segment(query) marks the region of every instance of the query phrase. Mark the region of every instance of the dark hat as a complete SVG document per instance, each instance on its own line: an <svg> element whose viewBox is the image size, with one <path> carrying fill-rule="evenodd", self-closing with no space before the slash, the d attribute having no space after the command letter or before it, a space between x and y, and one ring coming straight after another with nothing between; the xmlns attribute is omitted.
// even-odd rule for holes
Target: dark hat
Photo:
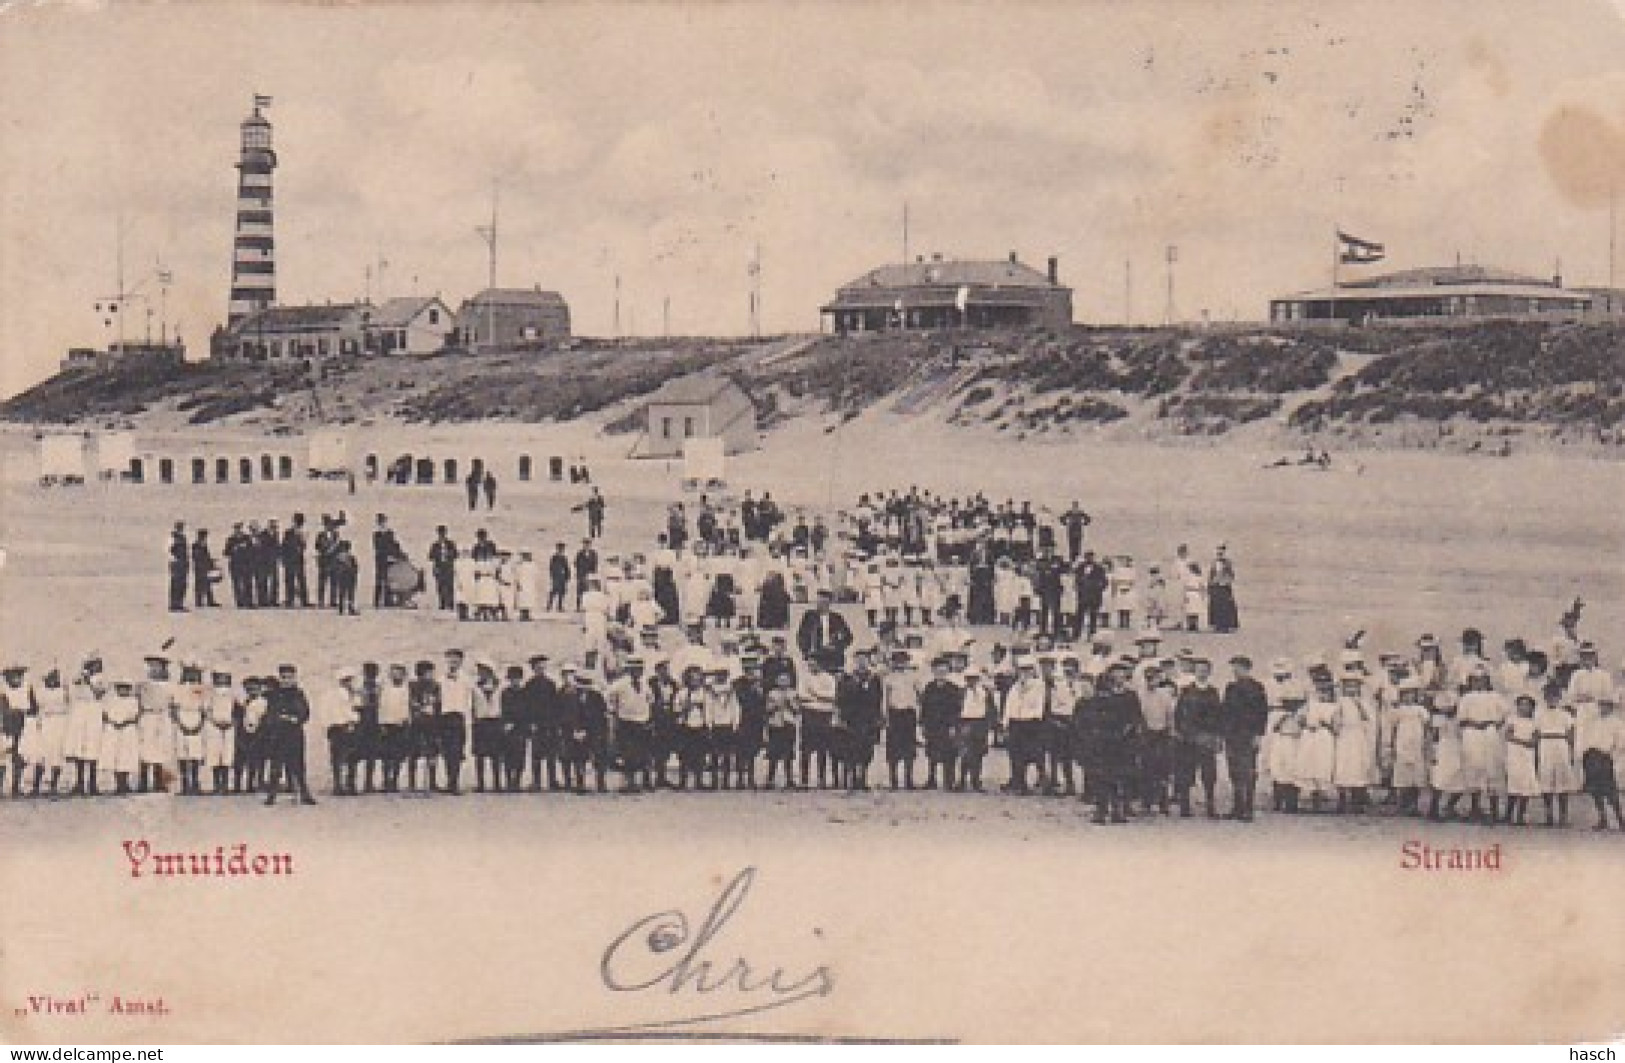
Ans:
<svg viewBox="0 0 1625 1063"><path fill-rule="evenodd" d="M1249 656L1239 654L1232 657L1229 662L1232 666L1249 669L1253 668L1253 663Z"/></svg>

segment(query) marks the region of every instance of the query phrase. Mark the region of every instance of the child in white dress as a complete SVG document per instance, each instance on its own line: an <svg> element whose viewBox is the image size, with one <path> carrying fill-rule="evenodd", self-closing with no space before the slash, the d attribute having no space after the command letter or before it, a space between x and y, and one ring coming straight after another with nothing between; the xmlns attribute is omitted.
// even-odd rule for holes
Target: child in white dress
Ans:
<svg viewBox="0 0 1625 1063"><path fill-rule="evenodd" d="M1521 826L1525 825L1530 798L1541 794L1537 765L1538 728L1535 721L1536 699L1525 692L1516 696L1514 715L1508 719L1501 730L1506 744L1506 776L1508 799L1507 817L1509 822Z"/></svg>
<svg viewBox="0 0 1625 1063"><path fill-rule="evenodd" d="M1421 789L1428 784L1427 740L1430 716L1428 708L1421 701L1421 684L1413 678L1406 678L1397 685L1397 703L1391 712L1392 740L1389 757L1392 772L1391 785L1399 795L1399 813L1417 816L1421 814L1419 803Z"/></svg>

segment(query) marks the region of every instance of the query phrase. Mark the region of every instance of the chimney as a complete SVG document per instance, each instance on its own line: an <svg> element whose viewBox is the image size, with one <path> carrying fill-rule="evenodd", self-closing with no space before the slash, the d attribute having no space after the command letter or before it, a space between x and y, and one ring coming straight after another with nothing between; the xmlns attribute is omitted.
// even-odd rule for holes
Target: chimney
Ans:
<svg viewBox="0 0 1625 1063"><path fill-rule="evenodd" d="M1018 264L1018 257L1017 252L1012 250L1009 253L1008 260L1010 264Z"/></svg>
<svg viewBox="0 0 1625 1063"><path fill-rule="evenodd" d="M1052 255L1048 259L1048 280L1051 285L1058 285L1058 257Z"/></svg>

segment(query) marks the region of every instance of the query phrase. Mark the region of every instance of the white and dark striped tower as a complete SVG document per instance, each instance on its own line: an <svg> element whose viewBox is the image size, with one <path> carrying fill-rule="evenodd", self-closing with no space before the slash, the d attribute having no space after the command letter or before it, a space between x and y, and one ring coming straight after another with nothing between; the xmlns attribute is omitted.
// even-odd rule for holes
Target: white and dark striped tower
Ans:
<svg viewBox="0 0 1625 1063"><path fill-rule="evenodd" d="M236 166L239 174L228 327L253 312L272 305L275 300L275 267L272 176L277 160L272 144L272 126L260 112L271 104L271 97L255 95L253 114L241 123L240 159Z"/></svg>

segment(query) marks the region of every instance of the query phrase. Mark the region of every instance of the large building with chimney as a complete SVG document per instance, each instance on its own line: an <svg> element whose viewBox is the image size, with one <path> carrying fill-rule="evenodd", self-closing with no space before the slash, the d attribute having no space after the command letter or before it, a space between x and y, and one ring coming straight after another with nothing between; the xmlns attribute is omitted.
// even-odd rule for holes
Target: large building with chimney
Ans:
<svg viewBox="0 0 1625 1063"><path fill-rule="evenodd" d="M1022 263L1014 251L1004 260L946 260L940 255L918 257L914 263L880 266L839 288L833 300L821 308L823 329L838 333L916 330L1030 328L1065 329L1073 322L1072 290L1059 283L1057 258L1049 258L1047 274Z"/></svg>

